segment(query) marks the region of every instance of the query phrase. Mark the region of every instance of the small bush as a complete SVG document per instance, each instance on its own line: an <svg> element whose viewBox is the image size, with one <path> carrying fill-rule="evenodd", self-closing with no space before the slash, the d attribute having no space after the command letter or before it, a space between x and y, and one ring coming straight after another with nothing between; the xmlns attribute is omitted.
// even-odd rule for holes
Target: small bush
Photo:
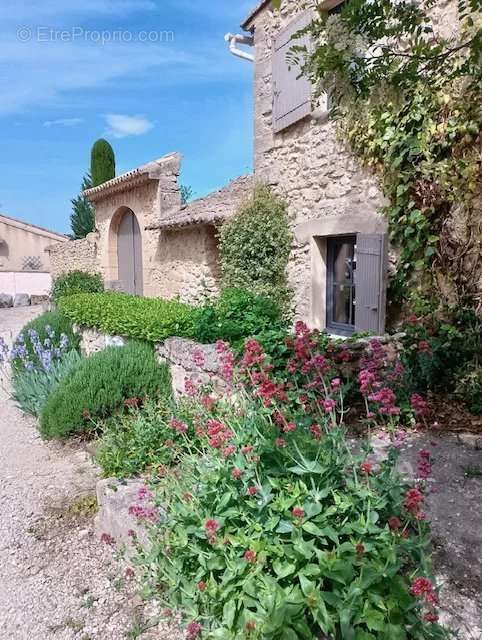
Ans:
<svg viewBox="0 0 482 640"><path fill-rule="evenodd" d="M133 398L155 397L161 394L166 395L170 393L170 377L167 367L156 362L152 349L148 344L132 343L123 348L111 347L82 361L69 377L64 378L50 396L41 414L40 429L43 436L47 438L62 438L72 433L92 430L96 419L105 418L124 406L124 401Z"/></svg>
<svg viewBox="0 0 482 640"><path fill-rule="evenodd" d="M169 300L138 297L121 293L106 292L92 295L81 294L62 298L59 302L59 308L76 324L94 327L107 333L150 342L158 342L172 336L187 337L191 335L192 325L192 308L175 300Z"/></svg>
<svg viewBox="0 0 482 640"><path fill-rule="evenodd" d="M102 432L97 449L97 462L101 467L105 477L115 476L121 478L139 475L147 469L152 469L161 465L168 465L172 464L177 455L178 449L172 444L176 436L172 429L168 427L168 420L172 417L173 405L171 396L166 395L155 401L148 402L141 409L133 409L128 413L112 417L99 426ZM171 446L166 446L167 440Z"/></svg>
<svg viewBox="0 0 482 640"><path fill-rule="evenodd" d="M27 370L44 370L46 364L48 368L49 362L60 358L63 352L73 349L78 350L79 346L79 338L73 332L72 322L64 315L58 312L48 312L34 319L24 326L16 340L13 348L11 361L14 374Z"/></svg>
<svg viewBox="0 0 482 640"><path fill-rule="evenodd" d="M266 330L284 326L281 316L281 311L278 305L272 300L266 297L252 293L244 289L225 289L219 299L210 302L195 311L193 317L193 335L194 339L204 343L212 343L218 340L224 340L236 346L250 336L254 336Z"/></svg>
<svg viewBox="0 0 482 640"><path fill-rule="evenodd" d="M48 370L42 369L24 370L20 371L14 376L12 381L13 387L12 397L17 403L21 410L34 416L38 417L52 392L63 379L74 370L81 360L80 354L76 350L72 350L67 353L59 360L53 362Z"/></svg>
<svg viewBox="0 0 482 640"><path fill-rule="evenodd" d="M268 187L258 186L255 191L254 197L245 203L234 216L223 225L220 234L220 248L224 287L243 287L259 294L271 297L282 306L287 306L290 298L286 273L293 238L290 229L286 203L272 193Z"/></svg>
<svg viewBox="0 0 482 640"><path fill-rule="evenodd" d="M94 274L77 270L67 273L57 278L54 282L51 294L53 299L57 304L61 297L84 293L101 293L104 289L103 281L100 274Z"/></svg>

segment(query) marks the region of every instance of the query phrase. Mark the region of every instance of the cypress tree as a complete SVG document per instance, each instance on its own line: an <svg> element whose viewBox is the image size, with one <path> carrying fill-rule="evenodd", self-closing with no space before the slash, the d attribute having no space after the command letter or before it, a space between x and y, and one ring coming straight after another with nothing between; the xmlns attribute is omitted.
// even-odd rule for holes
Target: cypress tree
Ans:
<svg viewBox="0 0 482 640"><path fill-rule="evenodd" d="M95 230L95 217L93 207L87 199L81 195L71 200L73 210L70 219L72 233L71 235L72 239L80 239L84 237ZM82 192L92 187L92 180L90 174L84 176L81 187Z"/></svg>
<svg viewBox="0 0 482 640"><path fill-rule="evenodd" d="M92 147L91 158L91 172L93 187L99 186L115 177L115 157L114 152L110 144L104 139L98 139Z"/></svg>

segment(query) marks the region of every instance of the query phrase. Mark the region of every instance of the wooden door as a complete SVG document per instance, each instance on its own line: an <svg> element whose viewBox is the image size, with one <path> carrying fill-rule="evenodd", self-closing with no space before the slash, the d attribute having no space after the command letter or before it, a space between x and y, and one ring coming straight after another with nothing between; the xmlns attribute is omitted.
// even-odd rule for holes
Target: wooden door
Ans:
<svg viewBox="0 0 482 640"><path fill-rule="evenodd" d="M124 292L136 295L143 295L142 247L142 242L140 228L136 217L132 211L128 211L124 215L121 221L118 232L118 267L120 287Z"/></svg>

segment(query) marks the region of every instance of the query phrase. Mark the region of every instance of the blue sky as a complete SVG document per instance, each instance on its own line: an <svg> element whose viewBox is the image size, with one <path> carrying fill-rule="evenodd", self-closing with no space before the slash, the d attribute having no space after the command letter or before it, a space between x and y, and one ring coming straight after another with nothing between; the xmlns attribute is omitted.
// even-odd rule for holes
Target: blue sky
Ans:
<svg viewBox="0 0 482 640"><path fill-rule="evenodd" d="M239 24L255 4L254 0L17 0L0 6L0 78L3 89L0 104L0 212L67 233L69 229L70 199L78 193L82 177L89 166L91 145L98 137L107 136L116 151L117 172L121 173L174 150L183 153L182 183L192 186L196 197L218 188L234 177L250 171L252 164L252 65L230 55L223 37L226 32L239 32Z"/></svg>

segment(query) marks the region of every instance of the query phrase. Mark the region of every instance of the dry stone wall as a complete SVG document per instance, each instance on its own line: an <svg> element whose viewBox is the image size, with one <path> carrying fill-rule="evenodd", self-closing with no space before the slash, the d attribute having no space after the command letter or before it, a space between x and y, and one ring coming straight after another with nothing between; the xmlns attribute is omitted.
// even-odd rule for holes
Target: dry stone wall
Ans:
<svg viewBox="0 0 482 640"><path fill-rule="evenodd" d="M100 265L98 255L98 238L97 234L93 233L82 239L52 244L48 249L50 255L51 273L53 279L73 270L79 270L97 274L100 270Z"/></svg>

